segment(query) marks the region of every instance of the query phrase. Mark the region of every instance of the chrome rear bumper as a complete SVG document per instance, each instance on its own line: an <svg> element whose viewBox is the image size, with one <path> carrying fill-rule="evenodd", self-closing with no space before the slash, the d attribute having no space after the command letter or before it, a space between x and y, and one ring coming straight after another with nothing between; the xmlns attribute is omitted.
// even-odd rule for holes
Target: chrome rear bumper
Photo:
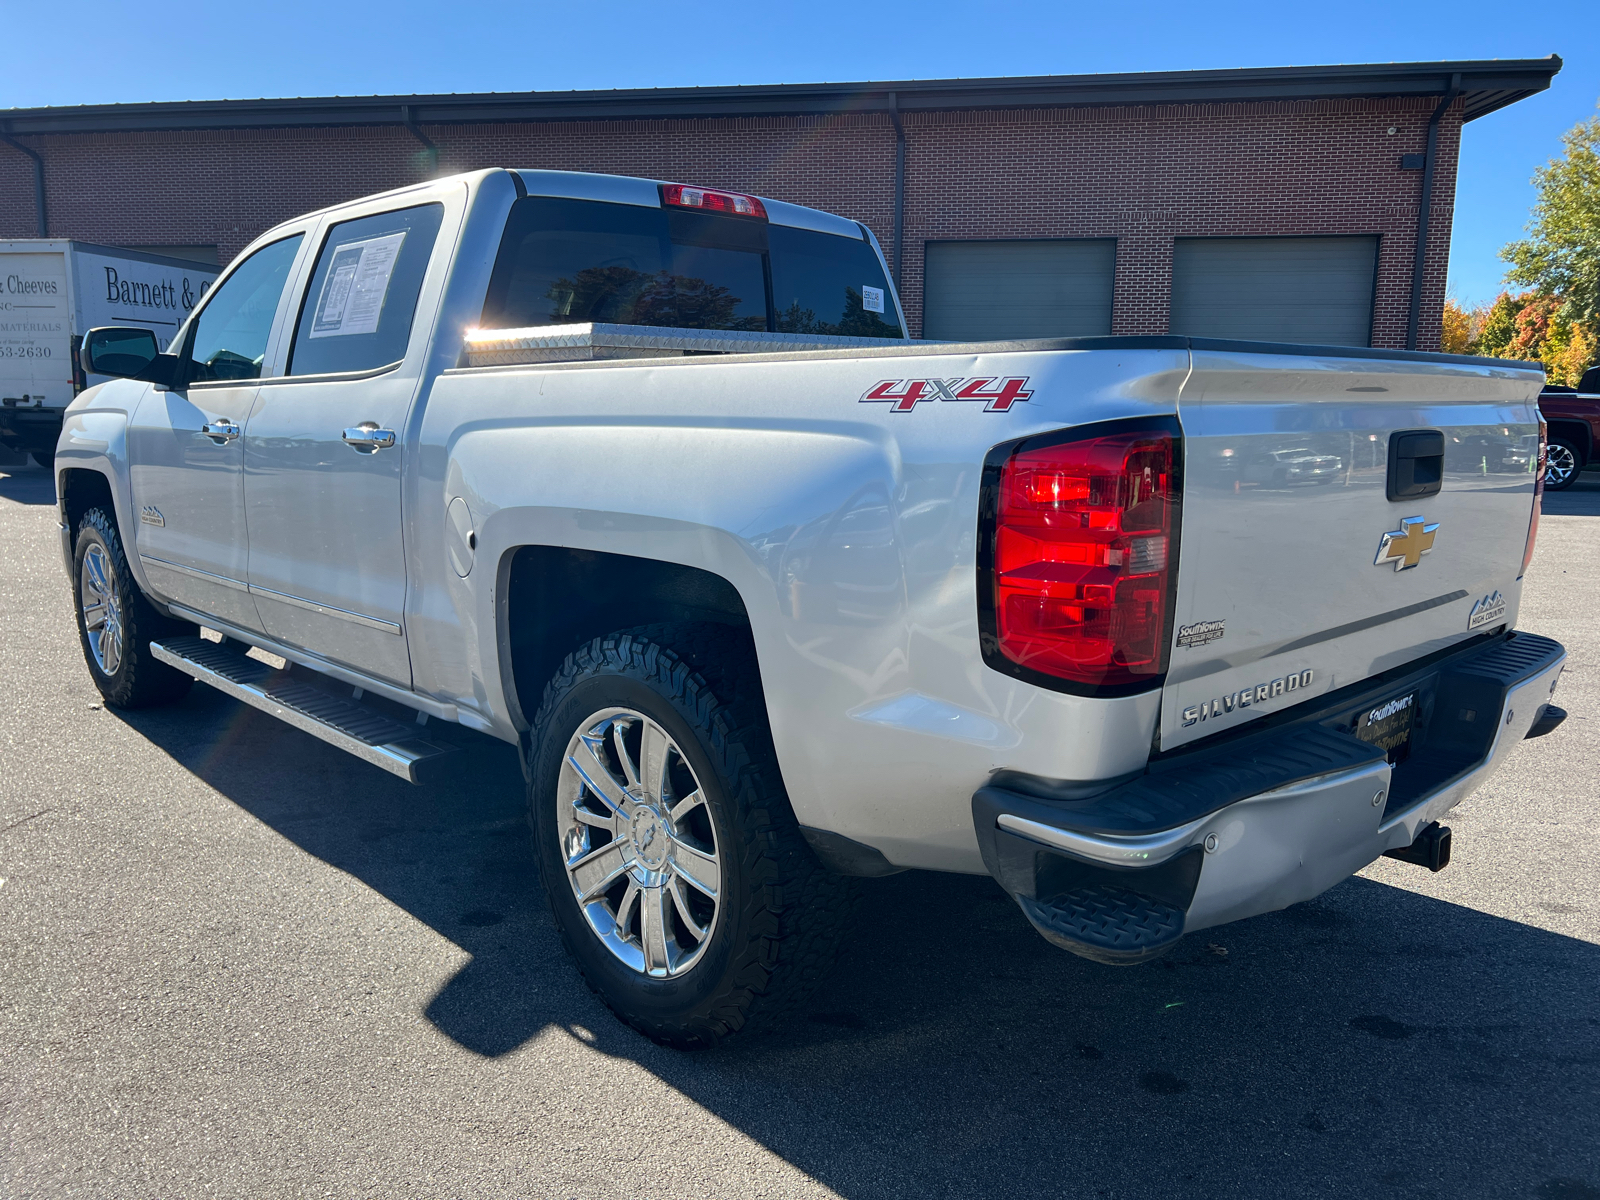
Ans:
<svg viewBox="0 0 1600 1200"><path fill-rule="evenodd" d="M1177 936L1312 899L1391 849L1409 846L1418 834L1486 782L1545 712L1565 663L1565 650L1549 639L1519 633L1364 688L1352 689L1293 722L1153 765L1152 773L1085 801L1056 801L997 786L980 790L974 797L975 823L987 866L1047 939L1104 962L1138 961L1168 949ZM1393 695L1414 692L1423 699L1410 759L1398 767L1349 733L1348 712ZM1277 775L1275 786L1251 787Z"/></svg>

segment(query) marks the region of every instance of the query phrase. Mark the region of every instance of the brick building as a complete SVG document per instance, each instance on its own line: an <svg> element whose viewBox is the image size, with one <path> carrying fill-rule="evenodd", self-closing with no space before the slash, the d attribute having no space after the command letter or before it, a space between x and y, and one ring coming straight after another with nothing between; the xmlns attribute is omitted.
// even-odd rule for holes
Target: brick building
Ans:
<svg viewBox="0 0 1600 1200"><path fill-rule="evenodd" d="M433 175L495 165L631 174L729 188L832 210L870 225L892 261L913 333L934 336L1188 333L1437 348L1462 124L1546 88L1561 60L1540 59L859 84L132 104L0 111L0 239L51 235L226 261L266 227L302 212Z"/></svg>

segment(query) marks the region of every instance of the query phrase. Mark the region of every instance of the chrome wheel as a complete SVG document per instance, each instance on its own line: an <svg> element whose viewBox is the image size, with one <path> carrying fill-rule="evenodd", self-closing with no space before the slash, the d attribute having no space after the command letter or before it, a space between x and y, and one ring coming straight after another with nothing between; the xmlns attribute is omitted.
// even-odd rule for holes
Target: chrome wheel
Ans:
<svg viewBox="0 0 1600 1200"><path fill-rule="evenodd" d="M98 668L106 677L115 676L123 661L123 620L122 603L116 578L108 554L101 544L93 544L85 552L80 575L80 604L89 647Z"/></svg>
<svg viewBox="0 0 1600 1200"><path fill-rule="evenodd" d="M1547 444L1545 483L1548 488L1559 488L1568 483L1577 471L1576 456L1571 448L1564 444L1552 441Z"/></svg>
<svg viewBox="0 0 1600 1200"><path fill-rule="evenodd" d="M699 961L715 933L723 881L715 830L701 785L679 747L658 723L636 711L612 707L589 716L570 740L562 763L556 802L561 854L573 893L591 931L617 960L644 976L663 978L684 974Z"/></svg>

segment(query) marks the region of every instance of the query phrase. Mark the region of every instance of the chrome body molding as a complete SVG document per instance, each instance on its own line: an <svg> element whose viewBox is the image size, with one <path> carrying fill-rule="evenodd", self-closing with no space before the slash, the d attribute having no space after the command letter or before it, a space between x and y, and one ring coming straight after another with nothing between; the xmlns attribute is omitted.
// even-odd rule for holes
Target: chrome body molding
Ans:
<svg viewBox="0 0 1600 1200"><path fill-rule="evenodd" d="M152 567L173 572L188 577L241 592L246 592L250 590L247 584L243 581L141 553L138 557L147 569Z"/></svg>
<svg viewBox="0 0 1600 1200"><path fill-rule="evenodd" d="M296 596L251 584L248 589L252 595L273 600L322 615L339 618L367 628L378 630L399 636L404 632L400 625L344 609L318 603Z"/></svg>
<svg viewBox="0 0 1600 1200"><path fill-rule="evenodd" d="M320 614L339 618L369 628L401 636L403 631L400 625L344 609L322 604L218 574L140 553L140 558L147 569L153 567L255 596L264 597ZM251 634L243 640L253 641L259 639L259 634ZM213 618L200 618L208 626L213 625Z"/></svg>

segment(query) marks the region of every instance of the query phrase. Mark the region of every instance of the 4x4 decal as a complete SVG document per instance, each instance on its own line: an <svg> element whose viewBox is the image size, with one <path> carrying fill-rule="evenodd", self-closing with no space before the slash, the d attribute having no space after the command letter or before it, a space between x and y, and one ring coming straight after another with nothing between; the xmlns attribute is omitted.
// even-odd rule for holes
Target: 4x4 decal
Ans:
<svg viewBox="0 0 1600 1200"><path fill-rule="evenodd" d="M1029 377L992 377L934 379L886 380L876 383L861 398L861 402L880 402L892 404L892 412L910 412L921 402L938 400L949 401L984 401L986 412L1007 412L1015 402L1027 401L1034 394L1027 389Z"/></svg>

